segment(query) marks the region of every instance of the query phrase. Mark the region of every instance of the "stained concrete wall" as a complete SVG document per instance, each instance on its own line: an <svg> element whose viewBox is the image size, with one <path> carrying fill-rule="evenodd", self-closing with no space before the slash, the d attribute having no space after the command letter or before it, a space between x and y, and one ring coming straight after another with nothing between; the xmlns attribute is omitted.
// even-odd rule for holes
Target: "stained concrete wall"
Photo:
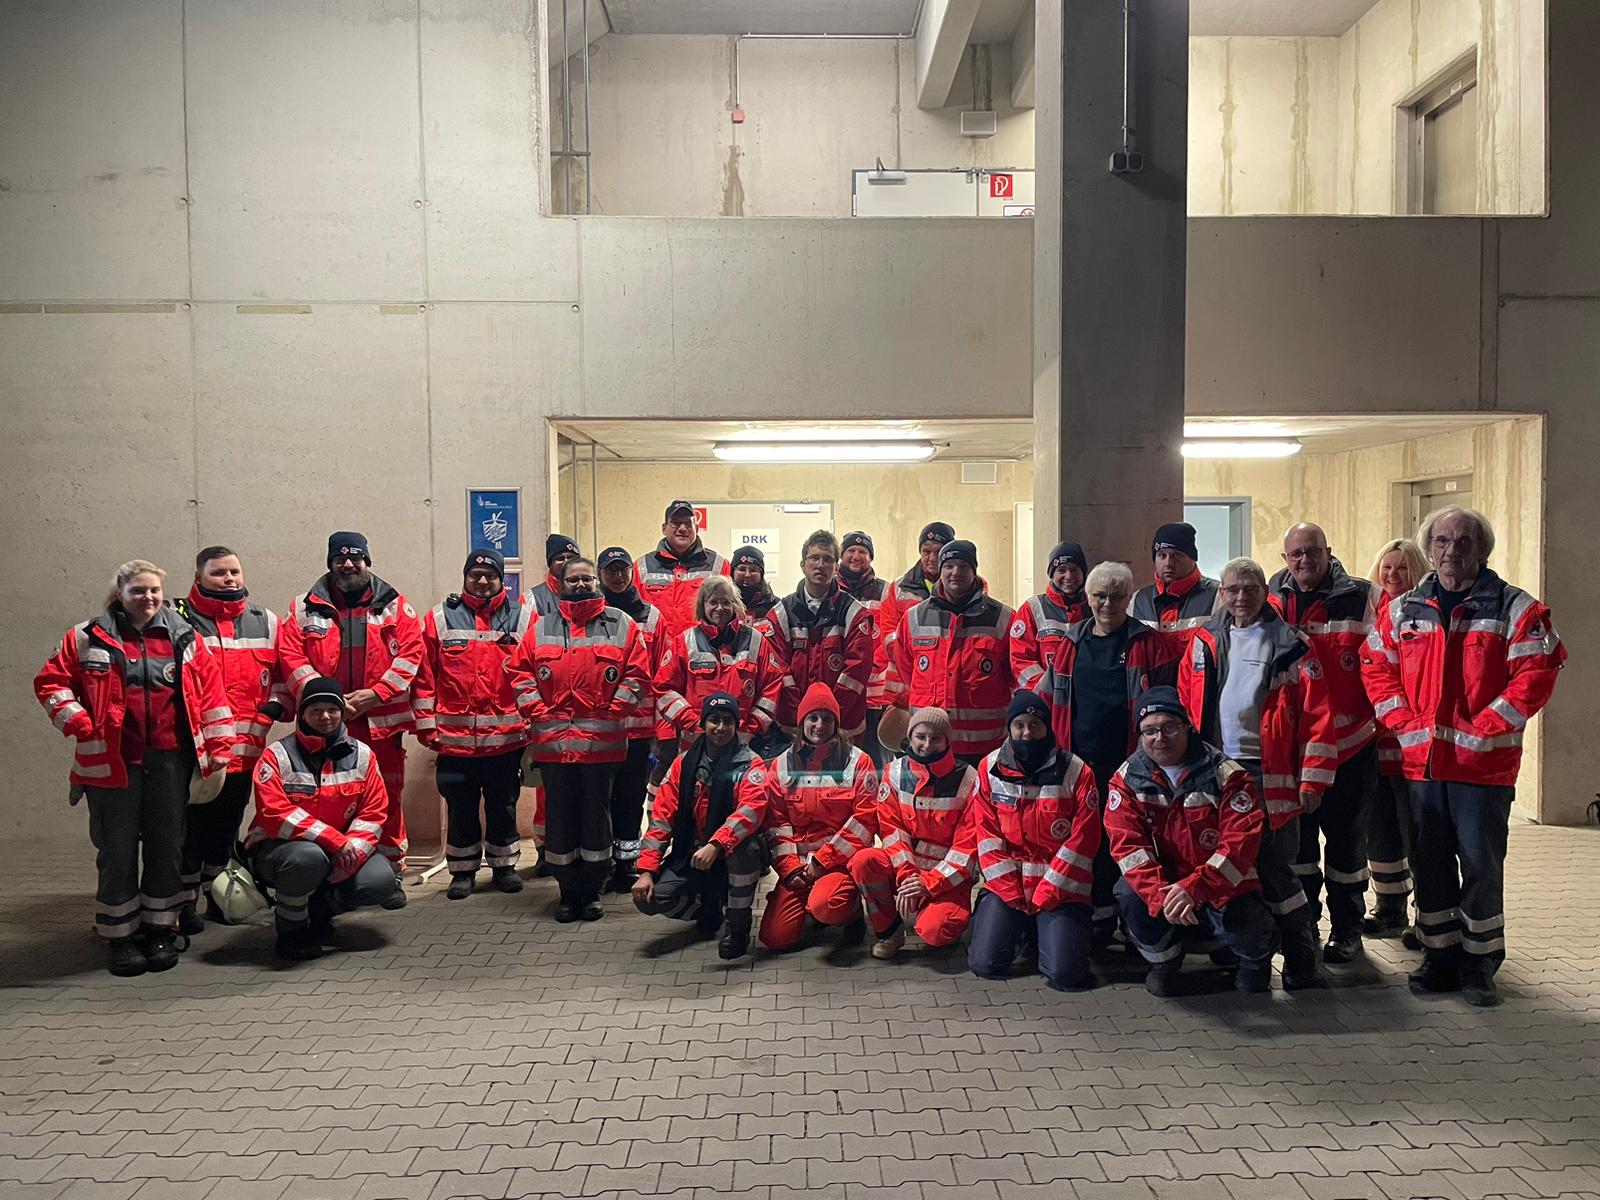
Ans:
<svg viewBox="0 0 1600 1200"><path fill-rule="evenodd" d="M1011 110L1009 47L968 48L946 111L927 111L916 107L915 50L909 39L747 39L674 35L611 35L591 50L590 127L592 213L617 215L756 216L848 216L851 212L851 171L882 163L891 168L1032 167L1033 110ZM983 140L959 135L958 112L992 103L1000 119L997 135ZM562 64L551 71L551 126L555 145L561 146L565 124ZM574 145L583 146L581 61L573 59ZM564 165L551 162L558 212L564 204ZM574 211L582 211L584 163L574 164ZM745 112L744 124L734 125L730 115L736 102Z"/></svg>
<svg viewBox="0 0 1600 1200"><path fill-rule="evenodd" d="M15 569L0 590L10 620L0 650L0 742L15 837L83 836L82 811L63 804L69 751L33 702L30 679L66 627L96 611L115 563L139 555L167 565L180 591L197 547L222 540L243 552L254 595L278 610L320 571L327 532L350 526L370 535L378 569L421 604L457 587L466 545L465 487L521 484L525 537L536 543L549 523L551 416L691 414L707 416L1028 413L1028 231L1022 222L755 222L540 218L549 180L545 44L526 0L425 0L421 7L384 0L221 0L185 9L181 0L110 0L65 6L41 0L0 9L0 66L9 89L0 113L0 394L14 433L0 448L11 504L4 548ZM426 762L418 755L408 802L426 819Z"/></svg>
<svg viewBox="0 0 1600 1200"><path fill-rule="evenodd" d="M636 555L654 547L660 537L660 514L669 500L686 494L733 500L832 500L836 534L862 528L874 538L876 572L887 579L904 572L917 555L917 533L934 516L952 523L961 535L977 545L982 573L995 597L1015 606L1013 517L1015 502L1033 502L1032 462L998 462L995 484L962 484L960 463L934 463L900 466L779 466L737 467L719 463L647 464L633 462L598 465L598 537L594 548L622 544ZM570 467L562 467L560 528L580 530L585 544L590 540L590 482L587 462L580 458L577 468L577 518L571 521ZM799 578L798 561L767 564L774 590L791 589ZM730 547L714 547L726 555Z"/></svg>
<svg viewBox="0 0 1600 1200"><path fill-rule="evenodd" d="M1545 0L1381 0L1339 38L1194 38L1191 43L1189 212L1193 216L1296 213L1395 214L1395 106L1408 102L1450 65L1477 50L1479 116L1478 212L1514 215L1543 213L1546 202Z"/></svg>

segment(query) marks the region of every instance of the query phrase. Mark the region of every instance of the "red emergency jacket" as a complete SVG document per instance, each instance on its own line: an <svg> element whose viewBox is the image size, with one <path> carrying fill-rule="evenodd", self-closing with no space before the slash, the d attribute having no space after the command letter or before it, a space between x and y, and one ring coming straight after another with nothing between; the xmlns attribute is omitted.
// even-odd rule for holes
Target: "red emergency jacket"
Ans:
<svg viewBox="0 0 1600 1200"><path fill-rule="evenodd" d="M848 738L858 738L866 727L867 687L872 673L875 637L872 615L848 593L836 584L812 613L802 586L774 607L768 617L774 654L785 666L776 715L777 723L787 731L795 729L798 705L811 685L819 682L829 689L840 706L839 730Z"/></svg>
<svg viewBox="0 0 1600 1200"><path fill-rule="evenodd" d="M1309 688L1303 669L1312 655L1307 638L1284 622L1269 605L1261 617L1272 661L1262 682L1265 686L1260 715L1261 767L1266 815L1272 828L1280 828L1301 812L1300 790L1309 790L1320 796L1333 781L1339 760L1325 690ZM1230 670L1229 650L1233 616L1225 610L1196 632L1179 670L1178 690L1186 710L1205 743L1221 746L1220 697Z"/></svg>
<svg viewBox="0 0 1600 1200"><path fill-rule="evenodd" d="M668 637L675 641L677 635L695 624L695 596L705 580L715 575L731 576L731 568L727 560L698 541L680 558L663 538L656 549L640 557L634 564L635 584L643 598L660 610Z"/></svg>
<svg viewBox="0 0 1600 1200"><path fill-rule="evenodd" d="M644 642L636 623L621 610L606 607L603 597L597 595L580 601L560 600L558 611L540 616L530 624L507 666L519 707L532 729L532 757L539 762L574 763L608 763L624 761L627 751L627 719L649 688L649 662Z"/></svg>
<svg viewBox="0 0 1600 1200"><path fill-rule="evenodd" d="M1069 602L1052 584L1045 592L1030 599L1016 611L1010 630L1009 652L1016 685L1019 689L1035 690L1053 659L1055 650L1070 626L1090 616L1086 601Z"/></svg>
<svg viewBox="0 0 1600 1200"><path fill-rule="evenodd" d="M881 709L889 707L891 703L887 683L888 661L884 621L888 611L884 607L893 590L888 582L878 578L869 568L862 578L852 584L840 576L840 585L872 615L874 648L873 671L868 681L867 702L869 709Z"/></svg>
<svg viewBox="0 0 1600 1200"><path fill-rule="evenodd" d="M475 758L505 754L525 746L531 737L519 708L508 670L509 660L527 631L534 614L532 599L503 590L487 600L455 593L424 615L422 626L423 666L416 679L412 700L417 740L444 755Z"/></svg>
<svg viewBox="0 0 1600 1200"><path fill-rule="evenodd" d="M888 853L898 882L918 877L932 898L970 887L974 873L973 864L974 843L969 831L970 809L978 784L978 772L947 751L942 759L928 766L907 755L893 759L883 772L876 809L877 827L884 851Z"/></svg>
<svg viewBox="0 0 1600 1200"><path fill-rule="evenodd" d="M217 663L234 721L235 744L230 773L246 772L262 753L275 719L291 719L294 706L279 671L277 648L280 622L275 613L246 599L223 601L205 596L195 584L187 597L174 601L173 606L195 630Z"/></svg>
<svg viewBox="0 0 1600 1200"><path fill-rule="evenodd" d="M858 748L850 746L847 754L839 755L837 741L820 748L805 747L804 760L791 746L765 767L751 770L751 783L764 783L767 806L763 825L779 880L786 879L814 858L824 871L844 871L855 853L872 845L876 834L877 776L870 758Z"/></svg>
<svg viewBox="0 0 1600 1200"><path fill-rule="evenodd" d="M255 809L244 841L248 848L273 839L312 841L332 857L352 841L369 858L381 838L389 801L372 748L345 734L343 728L331 743L296 732L270 745L255 771Z"/></svg>
<svg viewBox="0 0 1600 1200"><path fill-rule="evenodd" d="M77 742L70 780L73 787L120 788L128 785L128 770L121 753L124 717L127 711L126 676L128 654L115 613L109 610L68 630L54 655L43 666L34 678L34 692L59 731ZM208 649L190 625L169 606L161 608L145 629L163 634L173 646L177 697L202 776L229 769L234 755L234 722L220 672Z"/></svg>
<svg viewBox="0 0 1600 1200"><path fill-rule="evenodd" d="M634 618L644 644L649 671L643 695L626 720L626 732L629 740L639 740L656 736L658 700L655 678L664 662L669 646L662 614L656 607L641 601L637 613L627 609L622 609Z"/></svg>
<svg viewBox="0 0 1600 1200"><path fill-rule="evenodd" d="M915 563L888 587L880 603L878 615L878 622L884 644L887 674L893 672L893 644L902 618L908 610L935 594L927 588L920 561ZM896 702L892 687L886 674L887 701L890 705ZM935 578L933 587L937 590L938 582Z"/></svg>
<svg viewBox="0 0 1600 1200"><path fill-rule="evenodd" d="M1028 775L1018 764L1009 740L984 759L970 810L972 817L969 827L983 888L1013 908L1031 914L1053 910L1067 903L1090 905L1094 863L1103 835L1098 789L1088 765L1058 745L1040 769Z"/></svg>
<svg viewBox="0 0 1600 1200"><path fill-rule="evenodd" d="M1362 682L1360 655L1375 622L1371 583L1348 575L1338 560L1333 558L1322 588L1312 594L1299 592L1286 569L1275 574L1269 584L1269 601L1286 621L1308 637L1316 659L1305 667L1312 688L1327 691L1326 703L1331 713L1340 766L1363 750L1377 733L1372 705Z"/></svg>
<svg viewBox="0 0 1600 1200"><path fill-rule="evenodd" d="M365 714L370 737L375 741L396 737L414 727L410 696L423 654L420 618L412 607L398 591L376 575L370 575L370 600L365 623L365 672L361 685L376 692L379 702ZM310 679L320 676L338 678L345 613L332 600L326 574L305 594L292 599L286 619L280 624L279 663L296 708L302 689Z"/></svg>
<svg viewBox="0 0 1600 1200"><path fill-rule="evenodd" d="M989 596L986 583L980 578L972 595L959 608L945 598L943 591L909 609L902 617L891 652L890 688L897 705L914 709L929 706L944 707L951 719L951 749L959 756L979 756L996 748L1005 738L1005 712L1014 691L1007 638L1014 611Z"/></svg>
<svg viewBox="0 0 1600 1200"><path fill-rule="evenodd" d="M698 780L700 757L706 750L703 734L683 753L674 758L656 794L637 864L637 871L658 874L664 864L682 871L695 851L709 842L721 847L725 857L762 829L767 803L765 768L749 746L735 743L726 750L726 759L713 762L710 787Z"/></svg>
<svg viewBox="0 0 1600 1200"><path fill-rule="evenodd" d="M1170 585L1158 581L1137 590L1130 607L1130 617L1164 631L1183 633L1185 642L1213 616L1218 607L1219 581L1205 576L1197 568L1192 574Z"/></svg>
<svg viewBox="0 0 1600 1200"><path fill-rule="evenodd" d="M1403 777L1403 755L1398 739L1392 731L1378 717L1378 762L1380 773L1387 776ZM1375 594L1374 634L1369 635L1369 645L1375 636L1381 644L1386 634L1392 597ZM1367 679L1366 665L1369 648L1362 651L1363 681L1371 699L1371 686Z"/></svg>
<svg viewBox="0 0 1600 1200"><path fill-rule="evenodd" d="M766 636L749 624L739 625L731 641L719 646L714 643L712 628L699 623L673 637L664 652L654 680L657 697L657 736L663 740L692 738L699 726L701 704L706 697L720 690L734 696L740 703L740 732L757 737L772 729L784 671Z"/></svg>
<svg viewBox="0 0 1600 1200"><path fill-rule="evenodd" d="M1152 917L1161 913L1167 885L1178 882L1197 904L1220 908L1238 895L1261 890L1255 866L1266 818L1248 771L1213 747L1191 736L1190 754L1175 789L1164 772L1143 750L1137 750L1112 778L1104 817L1112 853L1124 878L1145 902Z"/></svg>
<svg viewBox="0 0 1600 1200"><path fill-rule="evenodd" d="M1435 594L1437 575L1431 572L1414 590L1390 602L1387 619L1373 633L1363 654L1363 674L1380 721L1398 736L1406 779L1455 781L1498 787L1514 786L1519 772L1525 724L1548 703L1567 655L1546 606L1485 568L1445 626Z"/></svg>
<svg viewBox="0 0 1600 1200"><path fill-rule="evenodd" d="M1181 631L1161 631L1130 618L1127 624L1128 638L1126 654L1128 735L1126 753L1132 753L1138 741L1134 708L1137 697L1150 687L1171 684L1176 680L1179 661L1189 636ZM1051 725L1059 745L1072 752L1073 693L1072 678L1078 652L1085 638L1092 636L1093 622L1091 617L1071 625L1057 643L1053 659L1033 690L1045 699L1051 710Z"/></svg>

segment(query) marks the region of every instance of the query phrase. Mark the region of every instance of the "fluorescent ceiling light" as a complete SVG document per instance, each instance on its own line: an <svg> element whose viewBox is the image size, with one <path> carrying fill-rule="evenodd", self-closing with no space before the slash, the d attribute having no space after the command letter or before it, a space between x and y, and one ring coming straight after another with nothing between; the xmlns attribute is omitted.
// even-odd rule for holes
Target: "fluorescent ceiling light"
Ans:
<svg viewBox="0 0 1600 1200"><path fill-rule="evenodd" d="M716 442L712 451L718 460L733 463L823 463L919 462L931 458L935 452L935 446L929 441L909 441L765 442Z"/></svg>
<svg viewBox="0 0 1600 1200"><path fill-rule="evenodd" d="M1291 429L1283 423L1271 421L1239 421L1219 419L1215 420L1199 420L1185 423L1183 433L1185 438L1196 439L1247 439L1270 438L1283 439L1292 435Z"/></svg>
<svg viewBox="0 0 1600 1200"><path fill-rule="evenodd" d="M926 441L927 437L914 428L899 428L881 425L813 424L787 427L761 427L731 433L718 441L728 444L787 442L830 443L842 441L883 442L906 440Z"/></svg>
<svg viewBox="0 0 1600 1200"><path fill-rule="evenodd" d="M1301 452L1302 444L1296 439L1278 440L1264 439L1244 440L1204 439L1200 440L1187 440L1182 444L1181 453L1185 458L1213 458L1268 459L1289 457Z"/></svg>

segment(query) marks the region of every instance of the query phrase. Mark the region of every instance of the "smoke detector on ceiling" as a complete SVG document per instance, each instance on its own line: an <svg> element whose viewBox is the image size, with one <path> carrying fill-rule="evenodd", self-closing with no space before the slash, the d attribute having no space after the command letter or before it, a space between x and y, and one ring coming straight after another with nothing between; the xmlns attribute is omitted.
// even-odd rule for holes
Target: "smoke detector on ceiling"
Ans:
<svg viewBox="0 0 1600 1200"><path fill-rule="evenodd" d="M959 130L961 135L966 137L983 138L994 136L997 131L997 114L993 111L966 110L959 113Z"/></svg>

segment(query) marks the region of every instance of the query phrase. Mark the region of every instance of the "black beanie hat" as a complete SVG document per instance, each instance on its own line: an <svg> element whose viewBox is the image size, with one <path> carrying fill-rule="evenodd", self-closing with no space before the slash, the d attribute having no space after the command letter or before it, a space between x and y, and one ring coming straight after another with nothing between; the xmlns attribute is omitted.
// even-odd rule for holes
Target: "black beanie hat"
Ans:
<svg viewBox="0 0 1600 1200"><path fill-rule="evenodd" d="M602 550L596 565L598 570L603 570L610 566L621 565L631 569L633 561L629 553L623 547L613 546Z"/></svg>
<svg viewBox="0 0 1600 1200"><path fill-rule="evenodd" d="M545 560L548 567L556 558L563 554L577 555L581 553L577 544L573 539L558 533L552 533L547 536L545 544Z"/></svg>
<svg viewBox="0 0 1600 1200"><path fill-rule="evenodd" d="M1023 690L1015 693L1007 709L1006 718L1007 725L1019 715L1030 713L1036 716L1048 726L1051 720L1049 706L1038 693L1028 690Z"/></svg>
<svg viewBox="0 0 1600 1200"><path fill-rule="evenodd" d="M1166 714L1178 716L1186 725L1193 727L1187 712L1181 703L1177 690L1170 686L1157 686L1148 689L1139 696L1136 702L1136 720L1141 722L1146 716L1156 714Z"/></svg>
<svg viewBox="0 0 1600 1200"><path fill-rule="evenodd" d="M970 541L957 539L947 542L940 550L938 561L941 567L948 561L959 561L966 562L976 570L978 565L977 552L974 544Z"/></svg>
<svg viewBox="0 0 1600 1200"><path fill-rule="evenodd" d="M1076 564L1086 575L1089 569L1086 556L1080 544L1073 542L1061 542L1050 551L1047 567L1047 574L1052 574L1064 563Z"/></svg>
<svg viewBox="0 0 1600 1200"><path fill-rule="evenodd" d="M345 696L339 683L336 679L326 676L318 676L308 681L302 690L297 710L302 711L310 704L316 701L334 701L343 709L345 702Z"/></svg>
<svg viewBox="0 0 1600 1200"><path fill-rule="evenodd" d="M731 716L737 721L740 715L740 709L738 701L734 696L724 690L709 694L702 702L700 713L702 724L708 716L716 712L726 713Z"/></svg>
<svg viewBox="0 0 1600 1200"><path fill-rule="evenodd" d="M1192 558L1198 558L1198 551L1196 541L1196 531L1192 525L1184 522L1173 522L1159 525L1152 542L1152 559L1161 548L1177 549Z"/></svg>
<svg viewBox="0 0 1600 1200"><path fill-rule="evenodd" d="M733 552L730 559L730 571L744 562L751 563L761 569L764 576L765 570L765 563L763 551L754 546L747 545L740 547Z"/></svg>
<svg viewBox="0 0 1600 1200"><path fill-rule="evenodd" d="M918 547L931 540L944 544L955 540L955 531L952 525L939 521L933 521L924 526L918 538Z"/></svg>
<svg viewBox="0 0 1600 1200"><path fill-rule="evenodd" d="M359 554L370 567L372 561L366 535L352 531L339 531L330 535L328 540L327 561L330 566L338 559L348 555Z"/></svg>
<svg viewBox="0 0 1600 1200"><path fill-rule="evenodd" d="M869 559L875 558L875 548L871 537L863 531L851 531L845 535L841 542L841 553L855 546L863 547L868 551Z"/></svg>
<svg viewBox="0 0 1600 1200"><path fill-rule="evenodd" d="M486 567L494 571L503 582L505 574L504 555L492 548L471 550L463 567L463 578L476 568Z"/></svg>

